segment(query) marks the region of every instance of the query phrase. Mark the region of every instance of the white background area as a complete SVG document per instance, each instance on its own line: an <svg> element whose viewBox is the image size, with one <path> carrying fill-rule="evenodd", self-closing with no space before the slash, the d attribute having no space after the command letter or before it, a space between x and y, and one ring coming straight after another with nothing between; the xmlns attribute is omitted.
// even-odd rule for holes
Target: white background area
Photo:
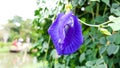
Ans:
<svg viewBox="0 0 120 68"><path fill-rule="evenodd" d="M24 19L22 20L27 19L29 19L27 18L32 19L34 18L34 12L36 8L37 10L37 7L36 0L0 0L0 27L3 23L4 24L8 22L8 19L11 19L16 15L20 16Z"/></svg>

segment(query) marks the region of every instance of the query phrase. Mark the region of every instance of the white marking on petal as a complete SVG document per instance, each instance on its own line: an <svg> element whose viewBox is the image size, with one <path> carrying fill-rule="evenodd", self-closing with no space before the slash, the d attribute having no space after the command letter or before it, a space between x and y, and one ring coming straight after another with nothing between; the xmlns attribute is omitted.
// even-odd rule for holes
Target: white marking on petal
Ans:
<svg viewBox="0 0 120 68"><path fill-rule="evenodd" d="M70 27L68 24L64 26L65 33L65 35Z"/></svg>
<svg viewBox="0 0 120 68"><path fill-rule="evenodd" d="M62 46L63 43L61 39L59 39L58 42L58 44L61 50L63 50L63 44Z"/></svg>
<svg viewBox="0 0 120 68"><path fill-rule="evenodd" d="M61 39L60 40L59 38L58 43L61 43Z"/></svg>
<svg viewBox="0 0 120 68"><path fill-rule="evenodd" d="M72 17L70 17L70 23L69 23L72 28L74 25L74 21Z"/></svg>

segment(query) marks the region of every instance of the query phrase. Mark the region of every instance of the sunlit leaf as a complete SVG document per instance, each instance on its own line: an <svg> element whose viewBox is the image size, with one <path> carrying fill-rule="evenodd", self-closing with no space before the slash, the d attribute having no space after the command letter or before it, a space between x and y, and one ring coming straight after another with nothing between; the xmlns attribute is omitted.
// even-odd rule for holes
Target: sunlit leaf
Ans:
<svg viewBox="0 0 120 68"><path fill-rule="evenodd" d="M79 61L81 62L85 60L85 53L82 53L80 56Z"/></svg>
<svg viewBox="0 0 120 68"><path fill-rule="evenodd" d="M45 51L46 53L46 51L49 47L48 43L46 41L45 43L44 41L43 46L41 51Z"/></svg>
<svg viewBox="0 0 120 68"><path fill-rule="evenodd" d="M57 53L55 49L54 48L51 52L50 56L54 59L61 57L57 54Z"/></svg>
<svg viewBox="0 0 120 68"><path fill-rule="evenodd" d="M95 63L95 61L87 61L86 64L86 66L90 67L94 65Z"/></svg>
<svg viewBox="0 0 120 68"><path fill-rule="evenodd" d="M111 16L110 15L109 20L113 22L114 23L109 23L108 26L109 26L114 30L112 31L116 31L120 30L120 17L117 17Z"/></svg>
<svg viewBox="0 0 120 68"><path fill-rule="evenodd" d="M103 58L99 58L101 59L96 60L96 65L99 65L104 63L104 59Z"/></svg>
<svg viewBox="0 0 120 68"><path fill-rule="evenodd" d="M108 0L102 0L102 3L103 1L106 5L110 6L110 1Z"/></svg>

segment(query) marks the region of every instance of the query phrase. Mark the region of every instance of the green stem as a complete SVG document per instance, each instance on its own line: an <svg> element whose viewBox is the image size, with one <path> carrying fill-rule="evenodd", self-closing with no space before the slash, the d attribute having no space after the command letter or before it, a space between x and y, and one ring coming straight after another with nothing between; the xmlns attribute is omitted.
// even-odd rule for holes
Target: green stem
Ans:
<svg viewBox="0 0 120 68"><path fill-rule="evenodd" d="M107 9L107 5L106 4L104 10L103 15L104 15Z"/></svg>
<svg viewBox="0 0 120 68"><path fill-rule="evenodd" d="M99 4L97 2L97 7L96 16L100 15L99 14Z"/></svg>
<svg viewBox="0 0 120 68"><path fill-rule="evenodd" d="M84 15L88 13L85 12L80 15L77 17L82 17Z"/></svg>
<svg viewBox="0 0 120 68"><path fill-rule="evenodd" d="M93 27L99 27L99 25L96 25L88 24L83 21L79 19L80 22L85 25Z"/></svg>
<svg viewBox="0 0 120 68"><path fill-rule="evenodd" d="M117 18L116 18L112 20L108 21L98 25L94 25L86 23L83 21L79 19L79 21L83 24L87 26L96 27L100 27L101 24L103 27L108 27L106 26L105 25L117 19L120 19L120 17L119 17Z"/></svg>
<svg viewBox="0 0 120 68"><path fill-rule="evenodd" d="M94 12L92 10L92 19L94 19Z"/></svg>
<svg viewBox="0 0 120 68"><path fill-rule="evenodd" d="M43 62L43 67L46 66L44 65L47 60L47 58L48 48L45 53L45 56ZM48 44L49 46L50 43L50 37L49 35Z"/></svg>
<svg viewBox="0 0 120 68"><path fill-rule="evenodd" d="M120 5L120 2L116 0L114 0L114 1Z"/></svg>
<svg viewBox="0 0 120 68"><path fill-rule="evenodd" d="M50 37L49 35L48 44L49 46L50 43Z"/></svg>
<svg viewBox="0 0 120 68"><path fill-rule="evenodd" d="M116 18L112 20L110 20L101 24L102 25L108 24L109 23L117 19L120 19L120 17L119 17L117 18Z"/></svg>
<svg viewBox="0 0 120 68"><path fill-rule="evenodd" d="M44 68L45 67L44 64L44 60L42 60L43 64L42 68L43 67Z"/></svg>

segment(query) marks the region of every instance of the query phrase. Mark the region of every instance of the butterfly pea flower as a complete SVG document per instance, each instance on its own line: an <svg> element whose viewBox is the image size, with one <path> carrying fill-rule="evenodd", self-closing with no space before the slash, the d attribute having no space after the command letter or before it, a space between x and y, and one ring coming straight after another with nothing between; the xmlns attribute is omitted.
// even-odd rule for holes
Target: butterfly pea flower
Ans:
<svg viewBox="0 0 120 68"><path fill-rule="evenodd" d="M65 13L66 14L62 13L58 14L57 18L55 20L50 27L49 26L48 32L51 38L56 49L58 54L61 55L66 55L71 54L75 52L79 49L83 42L82 29L80 22L79 22L77 17L71 12L69 12Z"/></svg>

